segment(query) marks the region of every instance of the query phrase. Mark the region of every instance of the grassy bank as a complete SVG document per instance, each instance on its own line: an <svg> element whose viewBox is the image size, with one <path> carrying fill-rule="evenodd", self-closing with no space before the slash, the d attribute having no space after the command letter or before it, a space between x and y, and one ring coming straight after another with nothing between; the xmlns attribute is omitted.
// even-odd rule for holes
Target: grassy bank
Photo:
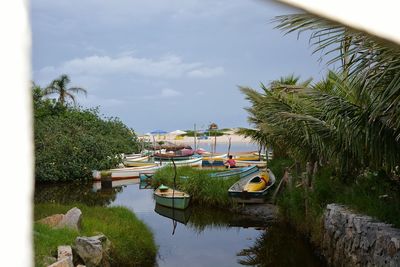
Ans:
<svg viewBox="0 0 400 267"><path fill-rule="evenodd" d="M89 207L78 203L76 206L82 210L82 228L80 232L64 229L51 229L47 226L36 223L34 225L34 240L35 266L45 266L45 258L57 254L57 246L65 244L72 245L77 236L90 236L102 233L106 235L112 243L111 254L112 266L154 266L157 250L154 240L153 235L144 223L137 219L135 215L128 209L121 207L112 207L108 208L102 207ZM44 204L36 204L34 208L34 217L35 221L44 217L59 213L66 213L74 205Z"/></svg>
<svg viewBox="0 0 400 267"><path fill-rule="evenodd" d="M215 178L210 177L209 174L217 170L206 169L208 170L200 169L196 169L189 167L177 167L176 188L190 194L192 203L204 206L213 207L228 207L232 205L232 202L228 196L228 188L239 179L239 176L227 179ZM154 176L153 183L153 187L158 187L161 183L173 187L174 170L172 166L158 170ZM224 168L219 170L225 170Z"/></svg>
<svg viewBox="0 0 400 267"><path fill-rule="evenodd" d="M316 242L320 239L321 229L321 221L323 213L327 204L332 203L339 203L351 208L360 213L374 217L381 221L392 224L397 227L400 227L400 218L398 215L400 212L400 185L396 182L381 174L367 172L355 178L351 181L344 184L331 168L325 167L319 171L316 177L313 190L309 192L306 206L306 192L302 186L298 187L294 186L291 191L285 189L278 198L277 202L283 215L298 229L303 232L310 235L311 239ZM272 161L271 165L281 166L281 172L283 172L283 168L287 166L288 160L277 159ZM300 178L293 178L298 180L294 183L300 183Z"/></svg>

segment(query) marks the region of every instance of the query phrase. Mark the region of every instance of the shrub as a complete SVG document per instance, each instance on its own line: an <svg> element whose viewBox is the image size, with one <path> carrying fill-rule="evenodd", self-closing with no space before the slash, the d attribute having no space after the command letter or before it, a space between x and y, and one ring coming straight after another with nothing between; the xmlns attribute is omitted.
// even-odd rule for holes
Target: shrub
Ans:
<svg viewBox="0 0 400 267"><path fill-rule="evenodd" d="M67 107L62 107L49 101L40 100L35 105L34 131L35 149L35 176L37 181L59 181L91 179L91 171L94 169L105 169L113 167L121 162L120 152L132 153L138 151L138 144L136 136L133 131L126 127L122 122L115 118L110 118L104 119L99 116L97 109L86 109Z"/></svg>

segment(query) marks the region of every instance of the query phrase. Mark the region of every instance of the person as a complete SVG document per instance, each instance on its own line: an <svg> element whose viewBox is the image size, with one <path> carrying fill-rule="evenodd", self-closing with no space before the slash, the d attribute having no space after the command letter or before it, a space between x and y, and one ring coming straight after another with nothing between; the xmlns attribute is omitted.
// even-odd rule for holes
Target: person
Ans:
<svg viewBox="0 0 400 267"><path fill-rule="evenodd" d="M234 160L232 155L229 155L229 157L227 161L225 163L226 168L236 168L236 161Z"/></svg>

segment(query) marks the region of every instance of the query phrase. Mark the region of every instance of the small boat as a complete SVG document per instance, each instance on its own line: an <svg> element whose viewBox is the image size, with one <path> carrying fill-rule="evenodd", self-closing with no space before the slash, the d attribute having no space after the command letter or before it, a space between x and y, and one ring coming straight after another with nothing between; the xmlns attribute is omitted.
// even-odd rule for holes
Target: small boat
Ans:
<svg viewBox="0 0 400 267"><path fill-rule="evenodd" d="M260 168L266 168L267 164L267 161L258 161L260 160L253 161L235 160L236 162L236 166L239 167L252 166L256 166Z"/></svg>
<svg viewBox="0 0 400 267"><path fill-rule="evenodd" d="M173 157L175 165L179 167L180 166L193 166L191 167L198 166L202 166L202 157L191 157L190 159L184 160L179 160L175 161L175 157ZM155 161L155 163L159 164L162 166L168 165L172 165L173 164L171 158L165 159L159 161Z"/></svg>
<svg viewBox="0 0 400 267"><path fill-rule="evenodd" d="M269 178L262 177L263 174L259 172L247 177L241 179L230 187L228 191L228 195L233 201L241 203L263 203L269 188L274 185L275 181L275 177L271 170L268 169L264 175ZM262 182L262 178L266 179L266 183Z"/></svg>
<svg viewBox="0 0 400 267"><path fill-rule="evenodd" d="M211 177L227 179L232 177L237 176L241 178L244 178L257 172L259 172L259 168L256 166L247 166L249 167L237 168L229 169L228 171L224 171L212 173L210 175Z"/></svg>
<svg viewBox="0 0 400 267"><path fill-rule="evenodd" d="M126 157L125 156L124 161L129 162L138 162L145 161L149 160L149 156L133 156L131 157Z"/></svg>
<svg viewBox="0 0 400 267"><path fill-rule="evenodd" d="M124 160L123 165L127 167L132 167L147 166L156 165L155 163L147 161L125 161Z"/></svg>
<svg viewBox="0 0 400 267"><path fill-rule="evenodd" d="M238 160L243 161L256 161L260 160L260 157L257 155L242 155L238 156L235 156L234 159L238 161Z"/></svg>
<svg viewBox="0 0 400 267"><path fill-rule="evenodd" d="M186 225L189 220L191 213L191 209L189 208L184 210L180 209L175 209L164 206L157 204L155 206L155 212L160 215L170 219L174 220L183 224Z"/></svg>
<svg viewBox="0 0 400 267"><path fill-rule="evenodd" d="M176 190L167 186L163 185L160 185L154 192L154 197L157 204L168 207L176 209L185 209L188 207L190 200L190 195L184 192Z"/></svg>
<svg viewBox="0 0 400 267"><path fill-rule="evenodd" d="M101 180L102 176L110 176L112 180L123 179L134 178L138 178L140 173L145 171L146 172L154 172L162 167L158 165L152 165L152 166L130 167L122 168L118 168L102 171L98 171L96 170L92 171L93 179L96 180Z"/></svg>

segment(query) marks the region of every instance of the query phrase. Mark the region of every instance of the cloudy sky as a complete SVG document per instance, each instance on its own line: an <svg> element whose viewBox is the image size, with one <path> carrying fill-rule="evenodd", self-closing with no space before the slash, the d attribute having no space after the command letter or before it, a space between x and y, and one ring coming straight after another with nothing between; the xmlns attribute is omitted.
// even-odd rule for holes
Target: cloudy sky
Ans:
<svg viewBox="0 0 400 267"><path fill-rule="evenodd" d="M248 127L247 115L243 108L249 105L237 88L241 85L258 88L260 83L265 83L293 73L305 79L312 77L316 80L320 79L327 67L318 61L318 55L313 55L306 36L286 35L276 29L271 20L278 15L299 12L293 9L267 1L243 0L113 0L31 0L31 22L33 42L32 61L33 80L43 87L62 74L69 74L72 85L87 88L88 97L78 97L78 102L85 107L99 107L102 114L109 117L118 117L127 125L140 133L161 129L168 131L193 128L194 124L203 129L212 121L222 127Z"/></svg>

